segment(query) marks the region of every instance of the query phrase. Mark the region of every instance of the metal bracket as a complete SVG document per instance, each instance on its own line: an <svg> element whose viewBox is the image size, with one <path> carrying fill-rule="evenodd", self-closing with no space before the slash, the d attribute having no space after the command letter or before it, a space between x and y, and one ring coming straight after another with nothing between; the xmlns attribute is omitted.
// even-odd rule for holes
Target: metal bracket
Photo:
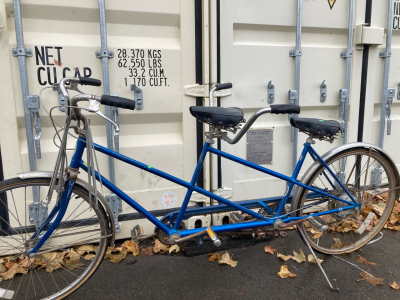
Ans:
<svg viewBox="0 0 400 300"><path fill-rule="evenodd" d="M131 84L130 87L131 91L134 91L134 99L136 103L135 104L135 108L139 110L143 109L143 94L142 89L141 89L134 84Z"/></svg>
<svg viewBox="0 0 400 300"><path fill-rule="evenodd" d="M116 232L120 232L121 225L118 222L118 216L122 211L122 203L121 199L114 194L110 194L110 195L105 197L105 199L109 205L113 213L113 215L115 222L115 226Z"/></svg>
<svg viewBox="0 0 400 300"><path fill-rule="evenodd" d="M292 105L296 103L296 100L298 100L298 95L297 90L289 90L288 94L289 102ZM295 130L293 126L291 126L291 141L295 140L294 139L294 134ZM289 114L288 116L288 120L290 120L293 115L294 114Z"/></svg>
<svg viewBox="0 0 400 300"><path fill-rule="evenodd" d="M323 104L326 100L327 96L327 85L325 83L326 79L325 81L324 79L320 86L320 100Z"/></svg>
<svg viewBox="0 0 400 300"><path fill-rule="evenodd" d="M28 48L20 47L16 47L18 48L12 48L12 54L14 57L21 56L26 56L30 57L34 54L33 53L32 49Z"/></svg>
<svg viewBox="0 0 400 300"><path fill-rule="evenodd" d="M183 88L184 95L194 97L202 97L207 98L209 97L208 92L209 94L209 85L202 85L197 84L193 85L188 85ZM226 89L224 90L214 91L214 97L224 97L232 95L232 89Z"/></svg>
<svg viewBox="0 0 400 300"><path fill-rule="evenodd" d="M64 96L63 95L61 92L59 85L59 83L54 83L52 86L53 91L57 91L58 93L59 106L60 111L65 112L65 105L66 105Z"/></svg>
<svg viewBox="0 0 400 300"><path fill-rule="evenodd" d="M339 182L345 183L346 177L346 172L344 171L338 171L340 172L336 172L338 173L336 174L338 178L341 181ZM340 185L336 182L333 184L337 187Z"/></svg>
<svg viewBox="0 0 400 300"><path fill-rule="evenodd" d="M381 179L381 175L383 171L383 170L382 166L380 166L372 170L371 171L371 179L370 181L371 185L380 185Z"/></svg>
<svg viewBox="0 0 400 300"><path fill-rule="evenodd" d="M118 132L114 126L113 138L114 136L114 142L115 152L118 152L119 154L119 130ZM119 128L119 117L118 108L116 107L112 107L112 113L114 121L117 125ZM111 96L115 96L118 97L118 94L111 94Z"/></svg>
<svg viewBox="0 0 400 300"><path fill-rule="evenodd" d="M302 56L302 50L290 50L289 52L289 56L291 57Z"/></svg>
<svg viewBox="0 0 400 300"><path fill-rule="evenodd" d="M340 105L339 108L339 119L343 128L346 128L345 123L345 112L346 106L345 104L348 97L348 93L347 89L341 89L339 92ZM345 134L345 132L342 132L342 138L344 138Z"/></svg>
<svg viewBox="0 0 400 300"><path fill-rule="evenodd" d="M274 89L275 87L273 83L272 85L272 80L268 82L268 103L270 104L274 103Z"/></svg>
<svg viewBox="0 0 400 300"><path fill-rule="evenodd" d="M379 57L382 58L391 57L391 51L386 51L388 52L379 52Z"/></svg>
<svg viewBox="0 0 400 300"><path fill-rule="evenodd" d="M100 49L102 50L97 50L95 51L96 57L97 58L104 58L102 57L113 58L114 56L114 52L110 50L110 51L107 49Z"/></svg>
<svg viewBox="0 0 400 300"><path fill-rule="evenodd" d="M352 56L353 52L351 50L347 52L340 52L340 58L352 58Z"/></svg>
<svg viewBox="0 0 400 300"><path fill-rule="evenodd" d="M397 99L400 100L400 82L398 85L398 90Z"/></svg>
<svg viewBox="0 0 400 300"><path fill-rule="evenodd" d="M37 229L48 216L48 208L47 203L41 202L37 202L39 203L33 203L28 205L29 211L29 221L30 223L35 225Z"/></svg>
<svg viewBox="0 0 400 300"><path fill-rule="evenodd" d="M34 138L35 150L37 159L41 159L41 153L40 140L42 131L41 128L41 124L39 112L38 110L40 107L39 97L36 95L29 95L27 101L27 108L29 108L34 117L35 134Z"/></svg>
<svg viewBox="0 0 400 300"><path fill-rule="evenodd" d="M391 114L392 104L395 93L395 88L389 88L387 89L386 98L386 112L387 130L387 135L390 135L391 133L391 122L392 124Z"/></svg>

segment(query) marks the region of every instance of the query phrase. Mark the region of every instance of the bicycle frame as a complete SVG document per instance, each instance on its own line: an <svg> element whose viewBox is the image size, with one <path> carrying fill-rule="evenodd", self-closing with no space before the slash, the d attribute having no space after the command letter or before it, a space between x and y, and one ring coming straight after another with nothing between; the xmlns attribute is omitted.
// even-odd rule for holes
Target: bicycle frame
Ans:
<svg viewBox="0 0 400 300"><path fill-rule="evenodd" d="M95 150L102 153L168 180L186 188L187 192L174 225L170 227L164 224L144 208L105 178L101 176L101 183L126 203L143 215L151 222L170 236L177 233L182 237L196 233L206 228L200 228L184 230L178 230L181 222L184 218L187 207L193 191L200 193L217 201L255 217L259 221L212 226L212 229L216 232L221 232L246 229L273 225L276 220L280 219L285 223L302 219L309 216L294 217L289 214L282 215L282 213L294 186L297 185L306 189L314 192L316 196L325 196L346 203L348 206L312 214L310 216L319 216L336 212L360 207L351 194L340 181L334 173L312 147L310 143L306 142L296 167L291 177L287 176L211 147L207 141L203 148L191 181L187 182L178 178L116 152L96 144L94 144ZM264 216L236 203L214 194L195 185L203 164L205 157L208 152L217 155L285 181L289 183L286 193L281 199L279 205L273 210L266 205L262 205L269 211L272 216ZM347 201L327 193L323 190L310 186L304 184L297 180L297 177L308 153L313 159L318 161L323 165L333 178L336 183L345 191L351 201ZM69 199L71 195L75 182L69 179L60 200L50 213L48 217L37 231L32 236L32 238L38 237L44 227L45 228L57 214L56 218L50 227L44 234L35 246L30 253L36 253L61 221L69 204ZM77 169L80 168L88 173L88 168L82 158L86 145L85 139L81 137L77 140L76 149L69 167ZM334 190L337 186L323 173ZM99 175L96 171L96 180L100 181Z"/></svg>

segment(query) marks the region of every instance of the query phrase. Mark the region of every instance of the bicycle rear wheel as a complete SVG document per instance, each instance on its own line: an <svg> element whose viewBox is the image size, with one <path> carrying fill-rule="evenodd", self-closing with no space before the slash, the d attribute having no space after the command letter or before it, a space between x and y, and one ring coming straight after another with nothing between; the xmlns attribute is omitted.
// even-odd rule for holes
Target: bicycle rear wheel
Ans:
<svg viewBox="0 0 400 300"><path fill-rule="evenodd" d="M343 210L349 204L327 197L315 197L315 193L304 188L300 190L298 203L294 203L295 215L302 216L337 209L340 211L321 216L329 228L325 231L311 222L306 221L298 226L299 232L303 239L302 234L314 249L320 252L328 254L339 254L353 251L368 243L385 225L392 212L396 199L396 178L389 161L378 150L355 147L340 152L328 159L326 163L339 179L341 170L345 173L341 180L343 184L357 202L362 204L360 210L353 209ZM352 201L324 166L320 165L309 178L305 184L321 190L350 202ZM371 174L372 169L374 174L373 178Z"/></svg>
<svg viewBox="0 0 400 300"><path fill-rule="evenodd" d="M96 206L94 202L89 203L89 191L76 184L73 190L68 208L61 222L51 235L46 243L39 249L34 258L30 258L26 255L38 241L31 238L36 229L32 215L35 210L42 213L50 182L50 178L35 178L27 179L13 178L0 183L0 219L1 223L0 234L0 296L9 299L60 299L70 294L90 278L102 261L107 249L109 229L106 213L101 205ZM32 205L33 199L32 194L33 189L38 190L41 206ZM54 205L55 200L50 201L48 209L49 214ZM81 244L86 244L86 248L79 248Z"/></svg>

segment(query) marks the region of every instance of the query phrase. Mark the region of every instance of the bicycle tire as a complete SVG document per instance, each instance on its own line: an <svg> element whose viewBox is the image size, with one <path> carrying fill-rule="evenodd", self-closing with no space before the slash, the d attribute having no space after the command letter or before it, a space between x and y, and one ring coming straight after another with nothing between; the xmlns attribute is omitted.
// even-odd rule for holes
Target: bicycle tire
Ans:
<svg viewBox="0 0 400 300"><path fill-rule="evenodd" d="M314 227L307 221L298 225L298 229L301 239L305 242L303 235L314 249L319 253L332 254L340 254L354 251L365 245L374 238L387 222L393 210L397 195L396 186L396 178L392 168L391 162L379 151L362 147L354 147L339 152L328 159L324 162L335 172L339 168L332 168L336 165L345 164L345 171L348 177L343 182L357 202L363 202L360 212L349 210L330 214L323 217L329 227L327 231L320 231L316 233ZM320 203L316 211L310 211L314 209L307 205L312 205L312 201L322 201L323 197L314 198L307 200L307 194L312 192L302 187L299 193L298 203L294 203L296 216L302 216L307 214L306 210L313 213L346 206L343 202L334 200L329 200L325 209ZM368 182L368 176L374 164L378 164L382 167L381 180L387 182L380 185L382 187L387 185L387 199L381 200L376 189L377 185L371 185L371 175ZM317 179L321 182L328 182L329 176L333 179L324 166L321 164L311 175L305 184L308 186L318 186ZM364 215L369 211L375 215L370 223L364 226L370 230L364 230L361 234L359 231L363 221L368 222L367 217ZM344 199L348 197L338 185L336 189L332 189L330 193ZM374 205L381 205L382 210L379 220L375 221L375 216L379 214ZM343 241L343 233L350 233L354 239L351 243L349 236L346 235ZM350 162L351 168L346 168L350 156ZM382 178L382 173L386 173L386 178ZM321 242L324 237L324 243ZM348 181L352 181L351 185ZM372 227L368 225L375 225Z"/></svg>
<svg viewBox="0 0 400 300"><path fill-rule="evenodd" d="M50 178L34 178L26 179L14 178L0 182L0 206L8 208L8 223L4 214L0 218L3 223L8 224L9 229L0 228L0 256L7 254L11 255L11 260L2 261L0 267L8 269L0 275L0 287L4 293L14 294L12 299L25 299L28 295L37 299L61 299L71 294L92 276L102 261L106 252L109 241L108 233L110 232L106 213L102 205L96 205L93 198L89 204L89 191L80 185L74 186L68 208L61 222L43 246L38 251L34 259L29 258L25 255L34 245L29 238L36 229L29 221L29 204L32 199L32 187L38 188L41 203L44 203L50 183ZM88 252L77 249L79 243L86 244L99 244L93 258L89 260ZM17 272L13 273L12 268L21 269L22 275ZM26 197L23 203L21 195ZM79 206L74 206L76 202L80 202ZM92 215L86 218L88 211Z"/></svg>

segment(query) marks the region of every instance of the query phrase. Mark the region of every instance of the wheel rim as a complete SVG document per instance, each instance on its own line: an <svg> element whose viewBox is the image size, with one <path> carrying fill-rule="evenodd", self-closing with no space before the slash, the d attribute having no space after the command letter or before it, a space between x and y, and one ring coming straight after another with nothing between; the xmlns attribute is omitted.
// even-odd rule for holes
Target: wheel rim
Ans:
<svg viewBox="0 0 400 300"><path fill-rule="evenodd" d="M11 296L15 299L24 299L28 297L38 299L48 299L61 298L70 293L90 277L101 261L105 252L107 231L104 213L96 207L91 208L87 198L87 192L82 189L75 187L67 210L60 224L52 234L47 243L42 246L34 258L28 258L27 254L37 241L32 240L32 235L36 229L35 225L30 223L29 206L32 202L32 186L39 190L39 199L43 203L47 195L49 180L25 181L20 180L20 182L8 185L4 182L0 191L0 202L2 208L6 207L9 216L8 221L3 214L0 218L3 226L0 230L0 255L2 271L0 275L0 292L5 293L4 297ZM97 252L90 252L90 246L87 251L78 250L76 244L85 244L98 245ZM48 208L49 213L56 202L53 198ZM31 207L31 211L36 208ZM5 229L5 225L9 227Z"/></svg>
<svg viewBox="0 0 400 300"><path fill-rule="evenodd" d="M393 209L396 191L394 190L396 181L393 173L388 163L378 152L360 149L342 153L330 159L327 164L336 175L343 165L347 176L343 183L357 202L361 203L361 211L345 210L321 217L328 223L329 228L326 232L319 230L306 221L299 226L308 242L318 251L330 254L338 254L353 251L361 247L367 243L383 228ZM297 214L304 215L347 206L345 203L336 200L324 201L323 196L311 199L305 199L313 192L303 191L300 198ZM351 201L344 191L338 185L324 167L320 167L311 177L307 184L325 190L340 198ZM380 184L372 186L371 171L381 165L381 170L375 174L380 174ZM303 209L304 205L312 204L314 200L323 202L312 209ZM370 212L376 216L369 222L368 216ZM390 192L379 195L386 190ZM364 222L366 229L362 230ZM333 182L335 187L331 187Z"/></svg>

